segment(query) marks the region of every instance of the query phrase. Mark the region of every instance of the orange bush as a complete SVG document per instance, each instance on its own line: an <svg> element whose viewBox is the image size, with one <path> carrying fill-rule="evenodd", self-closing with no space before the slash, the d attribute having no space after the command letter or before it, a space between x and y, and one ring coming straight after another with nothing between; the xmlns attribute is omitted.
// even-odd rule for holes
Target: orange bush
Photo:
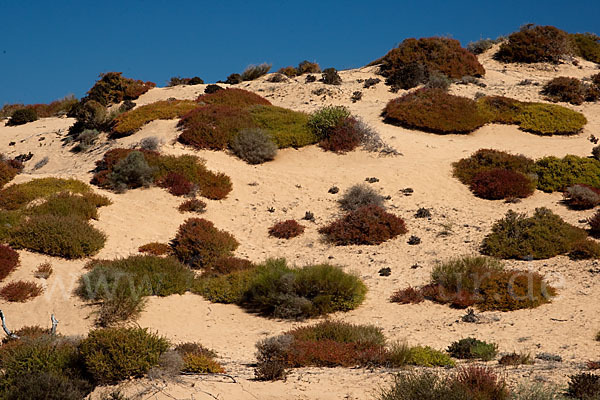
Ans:
<svg viewBox="0 0 600 400"><path fill-rule="evenodd" d="M229 88L224 90L220 90L216 92L202 95L197 98L197 102L208 105L223 105L231 107L244 108L254 105L272 105L269 101L262 97L252 92L241 89Z"/></svg>
<svg viewBox="0 0 600 400"><path fill-rule="evenodd" d="M384 110L385 121L393 124L397 124L409 128L418 129L430 132L443 134L458 133L468 133L484 125L488 121L478 110L477 103L470 99L449 94L441 89L421 89L390 101Z"/></svg>
<svg viewBox="0 0 600 400"><path fill-rule="evenodd" d="M247 110L226 104L217 103L198 108L193 110L184 116L179 122L178 126L182 131L178 138L179 142L201 149L221 150L226 149L233 138L242 129L256 126L252 120L251 116ZM226 89L204 96L216 96L220 93L238 89Z"/></svg>

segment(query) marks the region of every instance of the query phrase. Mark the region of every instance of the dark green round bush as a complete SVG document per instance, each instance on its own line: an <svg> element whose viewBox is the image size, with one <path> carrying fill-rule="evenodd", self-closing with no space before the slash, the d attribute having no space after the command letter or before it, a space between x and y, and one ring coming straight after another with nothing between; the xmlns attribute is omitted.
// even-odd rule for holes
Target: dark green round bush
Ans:
<svg viewBox="0 0 600 400"><path fill-rule="evenodd" d="M90 331L87 338L82 341L79 347L85 367L98 384L115 383L133 377L140 377L147 373L152 367L158 364L160 355L167 351L170 345L168 341L154 333L150 333L144 328L107 328Z"/></svg>
<svg viewBox="0 0 600 400"><path fill-rule="evenodd" d="M25 108L23 109L19 109L14 111L12 115L5 125L9 126L13 126L22 125L31 122L35 121L39 118L34 108Z"/></svg>

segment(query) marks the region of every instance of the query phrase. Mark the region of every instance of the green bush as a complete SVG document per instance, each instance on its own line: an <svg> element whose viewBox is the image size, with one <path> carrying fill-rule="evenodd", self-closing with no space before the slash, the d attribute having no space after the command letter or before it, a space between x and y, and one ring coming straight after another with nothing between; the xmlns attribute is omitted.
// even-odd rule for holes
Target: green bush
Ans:
<svg viewBox="0 0 600 400"><path fill-rule="evenodd" d="M34 179L25 183L16 184L6 187L0 191L0 208L7 210L16 210L25 206L31 202L57 193L66 191L74 193L87 193L91 191L91 187L83 182L73 179L44 178Z"/></svg>
<svg viewBox="0 0 600 400"><path fill-rule="evenodd" d="M562 57L572 54L572 47L567 33L553 26L536 26L532 24L528 24L523 26L520 31L510 34L507 41L502 43L498 51L493 57L500 61L510 63L520 62L527 63L545 62L558 63Z"/></svg>
<svg viewBox="0 0 600 400"><path fill-rule="evenodd" d="M316 143L318 138L311 132L308 125L309 121L309 116L305 113L293 111L285 108L272 106L260 105L249 108L249 111L253 124L269 133L273 140L279 148L293 147L297 148Z"/></svg>
<svg viewBox="0 0 600 400"><path fill-rule="evenodd" d="M543 135L571 135L579 133L588 121L583 114L558 105L541 103L525 103L522 107L519 116L519 126L522 130L533 133Z"/></svg>
<svg viewBox="0 0 600 400"><path fill-rule="evenodd" d="M385 122L396 124L413 129L418 129L439 134L460 133L468 133L482 126L488 121L478 110L477 103L469 98L451 95L440 89L420 89L389 102L384 110Z"/></svg>
<svg viewBox="0 0 600 400"><path fill-rule="evenodd" d="M76 119L76 123L70 127L68 138L75 139L83 132L86 130L93 130L104 131L110 129L111 121L111 117L106 108L106 107L97 101L83 99L70 109L67 116Z"/></svg>
<svg viewBox="0 0 600 400"><path fill-rule="evenodd" d="M39 215L30 217L24 220L10 232L10 244L15 248L22 248L52 256L63 257L69 259L88 257L95 254L105 245L106 235L92 226L86 221L74 216Z"/></svg>
<svg viewBox="0 0 600 400"><path fill-rule="evenodd" d="M336 127L340 125L342 121L350 117L350 112L345 106L325 106L311 114L307 122L308 126L318 140L326 139Z"/></svg>
<svg viewBox="0 0 600 400"><path fill-rule="evenodd" d="M133 377L141 377L152 367L158 364L159 356L169 348L169 342L165 339L144 329L143 328L107 328L90 331L87 338L82 341L79 347L86 368L96 382L102 384L113 383Z"/></svg>
<svg viewBox="0 0 600 400"><path fill-rule="evenodd" d="M410 365L430 367L435 367L442 366L446 367L456 365L453 359L446 353L432 348L428 346L416 346L412 347L409 347L408 357L404 365ZM387 358L391 358L389 354Z"/></svg>
<svg viewBox="0 0 600 400"><path fill-rule="evenodd" d="M215 303L234 304L240 304L245 293L249 288L256 272L255 268L245 270L235 271L227 274L214 276L203 274L202 278L196 281L193 288L193 292L201 295L208 300Z"/></svg>
<svg viewBox="0 0 600 400"><path fill-rule="evenodd" d="M199 374L204 373L224 373L225 371L223 367L215 360L216 354L210 350L197 343L183 343L175 347L175 351L180 354L183 360L183 365L182 372Z"/></svg>
<svg viewBox="0 0 600 400"><path fill-rule="evenodd" d="M111 137L121 137L128 136L134 133L147 123L154 120L165 120L179 118L183 116L198 106L197 102L186 100L165 100L142 106L124 113L115 118L115 124L111 133Z"/></svg>
<svg viewBox="0 0 600 400"><path fill-rule="evenodd" d="M591 33L578 33L574 34L568 34L574 46L575 54L585 59L585 60L600 64L600 38L598 35Z"/></svg>
<svg viewBox="0 0 600 400"><path fill-rule="evenodd" d="M494 223L492 230L484 239L481 246L481 252L490 256L507 259L511 258L522 259L545 259L570 252L574 244L586 238L586 232L565 222L557 215L545 208L537 208L533 216L528 217L524 214L520 214L509 210L504 218Z"/></svg>
<svg viewBox="0 0 600 400"><path fill-rule="evenodd" d="M266 133L263 129L257 128L243 129L232 141L230 146L233 152L236 156L250 164L260 164L274 159L277 152L277 146L274 142L271 136Z"/></svg>
<svg viewBox="0 0 600 400"><path fill-rule="evenodd" d="M195 269L208 267L219 258L223 256L230 256L239 245L236 239L230 234L215 227L212 222L201 218L189 218L179 227L176 235L171 244L174 254L178 257L180 261Z"/></svg>
<svg viewBox="0 0 600 400"><path fill-rule="evenodd" d="M538 189L548 192L561 191L576 184L585 184L596 188L600 188L600 161L592 158L582 157L572 155L568 155L561 159L553 156L543 157L536 161L534 171L538 177Z"/></svg>
<svg viewBox="0 0 600 400"><path fill-rule="evenodd" d="M98 207L106 206L111 204L110 200L104 196L93 193L85 193L81 195L68 192L61 192L52 195L43 203L25 209L25 213L33 216L38 215L69 216L74 216L79 217L85 220L94 219L98 219Z"/></svg>
<svg viewBox="0 0 600 400"><path fill-rule="evenodd" d="M519 116L521 112L521 107L524 103L514 99L502 96L482 96L477 100L477 104L480 114L485 115L489 122L504 124L519 124Z"/></svg>
<svg viewBox="0 0 600 400"><path fill-rule="evenodd" d="M449 346L448 351L453 357L460 359L480 359L484 361L493 360L497 353L497 345L493 343L487 343L474 338L468 337L470 338L465 338L458 341L454 342Z"/></svg>
<svg viewBox="0 0 600 400"><path fill-rule="evenodd" d="M39 118L35 110L31 108L25 108L23 109L19 109L15 111L7 122L5 126L13 126L22 125L31 122L35 121Z"/></svg>
<svg viewBox="0 0 600 400"><path fill-rule="evenodd" d="M470 185L474 177L482 172L497 169L504 169L522 173L527 175L533 173L535 166L534 161L523 155L515 155L501 151L492 149L480 149L467 158L462 159L457 162L453 163L453 175L465 185Z"/></svg>

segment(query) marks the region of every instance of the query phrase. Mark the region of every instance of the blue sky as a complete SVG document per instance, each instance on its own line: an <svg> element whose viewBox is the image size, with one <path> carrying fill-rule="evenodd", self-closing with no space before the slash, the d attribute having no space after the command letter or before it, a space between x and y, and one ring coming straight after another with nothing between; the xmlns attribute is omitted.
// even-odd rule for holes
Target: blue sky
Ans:
<svg viewBox="0 0 600 400"><path fill-rule="evenodd" d="M594 1L466 1L326 1L228 1L224 0L204 1L123 1L102 0L54 1L0 0L0 105L17 102L30 103L48 102L72 93L81 98L103 71L122 71L126 77L153 81L163 87L171 76L199 76L207 82L213 82L235 72L240 72L249 64L268 62L276 69L305 60L316 61L322 66L343 69L359 67L381 56L405 38L448 35L460 40L465 45L470 41L507 34L530 22L542 25L553 25L570 32L600 32L600 1Z"/></svg>

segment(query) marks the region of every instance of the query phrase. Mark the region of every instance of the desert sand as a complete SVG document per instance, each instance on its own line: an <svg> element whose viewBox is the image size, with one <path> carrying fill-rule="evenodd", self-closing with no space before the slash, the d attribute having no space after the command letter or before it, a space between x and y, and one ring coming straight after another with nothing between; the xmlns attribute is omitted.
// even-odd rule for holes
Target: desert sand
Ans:
<svg viewBox="0 0 600 400"><path fill-rule="evenodd" d="M600 326L600 263L596 261L572 261L563 256L537 261L507 261L508 266L541 272L560 292L551 303L532 310L482 313L488 322L474 324L459 321L466 311L426 302L415 305L398 305L387 301L396 289L425 284L436 261L454 256L477 253L479 245L493 223L510 209L530 213L537 207L545 206L580 228L593 211L573 211L560 204L561 194L539 192L515 204L479 199L451 175L451 164L481 148L495 148L536 158L547 155L589 155L593 146L587 137L600 134L600 102L565 106L583 112L589 122L581 134L568 137L542 137L520 131L516 126L490 124L469 135L436 135L384 124L379 114L387 102L405 92L391 93L383 82L367 90L356 80L376 77L376 66L340 71L343 85L305 84L303 76L280 83L268 83L265 77L235 86L266 96L274 105L310 112L324 105L343 105L377 130L385 142L397 149L402 155L384 156L358 149L342 156L313 147L281 150L274 161L254 167L224 152L198 151L175 142L177 120L151 122L133 136L105 142L85 154L73 154L61 141L74 119L50 117L17 127L0 127L0 152L10 156L31 152L35 155L14 183L41 177L73 177L89 182L94 164L109 148L128 147L151 135L163 140L160 151L167 154L195 154L206 160L208 168L230 175L234 189L224 201L209 201L205 218L234 235L241 244L235 255L259 262L268 257L285 257L297 266L328 261L358 274L369 288L366 301L355 310L330 316L335 319L380 326L388 338L443 349L456 340L469 336L498 343L500 352L554 353L563 356L562 364L537 360L536 365L502 368L496 361L487 363L510 381L537 380L562 384L589 359L600 359L600 343L593 339ZM248 313L234 305L213 304L194 294L150 298L137 323L176 342L197 341L215 350L230 377L208 376L183 376L178 382L143 379L122 384L123 393L143 399L370 399L393 378L394 371L382 369L308 368L294 369L284 382L253 381L254 345L259 340L314 321L296 322L266 318ZM171 240L180 224L191 215L177 212L180 199L159 188L137 189L119 195L94 188L111 199L114 204L100 209L100 218L92 223L108 235L108 241L97 257L111 259L137 253L137 247L148 242ZM45 283L44 295L25 303L0 303L12 330L28 325L49 325L51 313L59 319L58 332L68 335L84 335L93 327L95 307L79 300L72 292L87 260L69 261L19 250L22 266L6 280L31 279L38 264L49 260L55 272ZM377 246L335 247L321 242L317 229L340 213L336 200L349 187L375 176L380 181L370 185L391 198L386 206L405 220L410 233ZM586 77L598 72L596 65L579 59L579 64L539 65L501 64L491 59L494 49L478 57L487 72L482 80L486 87L452 84L450 93L472 97L478 92L541 102L540 86L517 84L526 78L541 84L556 76ZM315 213L315 222L304 221L306 234L290 240L270 239L266 230L278 220L302 218L307 210ZM204 92L205 85L154 88L135 101L138 106L169 98L193 99ZM419 207L431 209L431 219L415 219L414 214ZM420 236L422 243L416 246L406 244L409 235ZM352 104L350 98L357 89L363 91L362 100ZM382 277L377 273L381 267L391 267L391 277ZM49 163L37 171L32 165L47 156ZM338 185L341 194L328 194L329 187ZM325 95L311 94L317 88L325 88ZM412 196L403 195L404 188L413 188ZM93 396L98 396L109 388L97 388Z"/></svg>

